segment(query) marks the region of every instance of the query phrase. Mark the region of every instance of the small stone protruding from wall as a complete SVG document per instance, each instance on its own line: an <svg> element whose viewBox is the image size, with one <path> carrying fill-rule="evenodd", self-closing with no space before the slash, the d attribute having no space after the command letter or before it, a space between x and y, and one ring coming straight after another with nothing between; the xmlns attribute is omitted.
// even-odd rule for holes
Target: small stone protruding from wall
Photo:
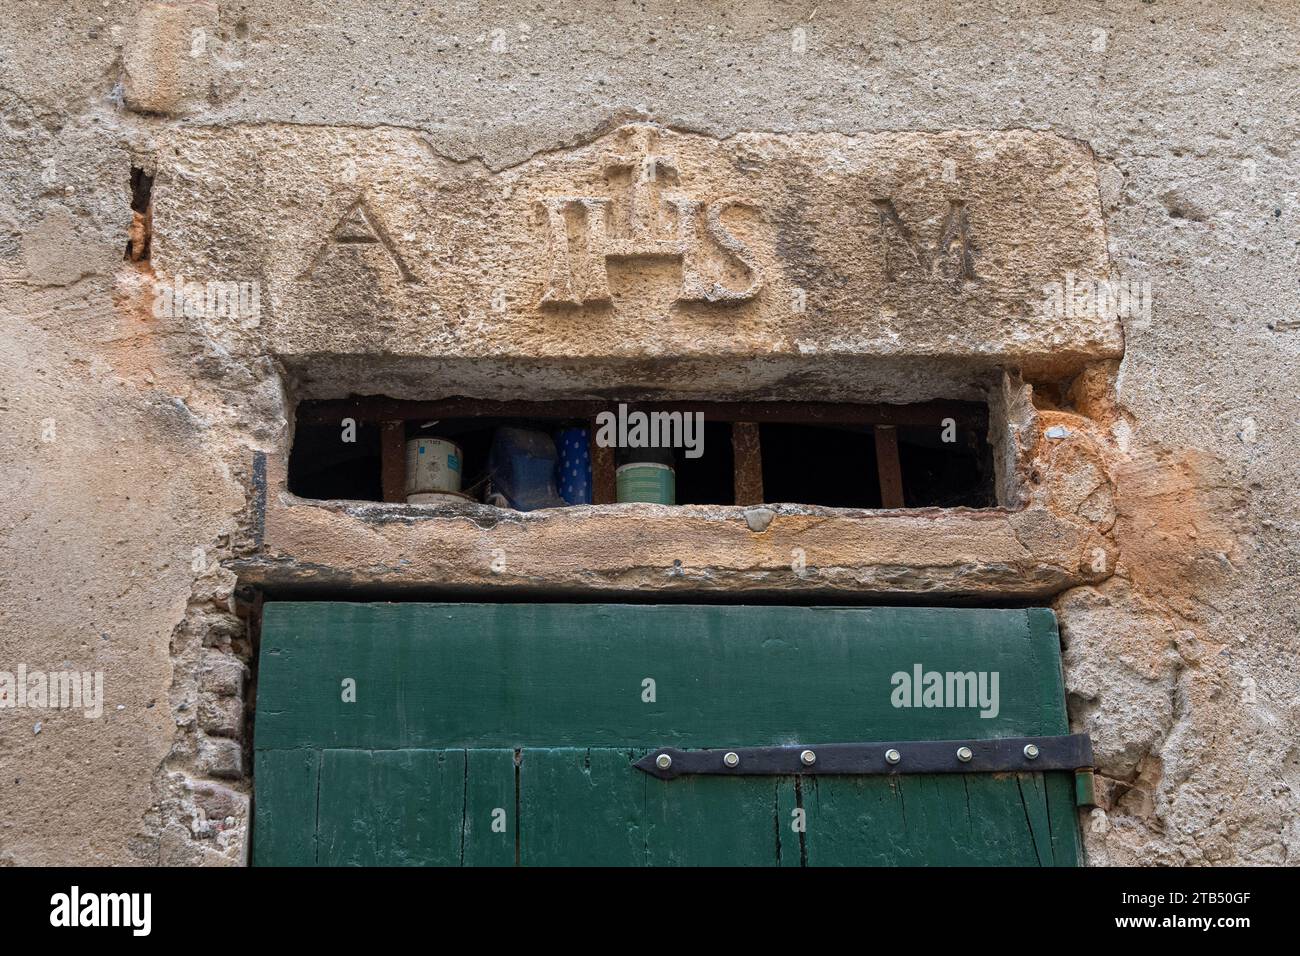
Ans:
<svg viewBox="0 0 1300 956"><path fill-rule="evenodd" d="M245 774L245 763L242 743L234 739L223 737L204 737L199 744L197 759L197 768L202 774L220 779L242 779Z"/></svg>
<svg viewBox="0 0 1300 956"><path fill-rule="evenodd" d="M218 697L242 697L247 668L241 660L225 653L205 648L201 658L200 669L200 691L205 695L212 695Z"/></svg>
<svg viewBox="0 0 1300 956"><path fill-rule="evenodd" d="M223 651L204 648L200 659L198 712L200 727L207 734L241 740L244 734L245 716L244 688L247 669L243 661Z"/></svg>
<svg viewBox="0 0 1300 956"><path fill-rule="evenodd" d="M199 700L199 716L200 726L205 733L216 736L241 739L243 735L244 721L244 707L242 698L232 697L210 697L206 695Z"/></svg>
<svg viewBox="0 0 1300 956"><path fill-rule="evenodd" d="M137 16L123 53L125 104L133 111L146 114L175 115L183 112L186 100L204 98L210 84L209 77L218 37L218 9L214 3L156 3L144 7Z"/></svg>
<svg viewBox="0 0 1300 956"><path fill-rule="evenodd" d="M159 863L163 865L239 865L247 862L247 837L250 815L250 799L248 794L213 781L195 779L183 773L168 774L163 810L166 822L159 840Z"/></svg>

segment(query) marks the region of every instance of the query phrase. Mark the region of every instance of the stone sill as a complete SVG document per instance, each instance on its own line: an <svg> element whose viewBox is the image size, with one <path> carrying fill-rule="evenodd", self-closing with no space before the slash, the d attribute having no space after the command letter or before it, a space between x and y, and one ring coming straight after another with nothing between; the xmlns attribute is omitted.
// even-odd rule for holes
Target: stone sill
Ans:
<svg viewBox="0 0 1300 956"><path fill-rule="evenodd" d="M242 584L275 589L367 589L413 592L503 592L608 598L636 594L783 596L793 595L993 599L1038 599L1105 576L1090 572L1093 550L1107 545L1090 524L1041 508L864 510L782 504L766 505L773 517L761 531L752 530L745 514L755 508L736 506L627 504L571 507L523 513L482 505L441 506L305 500L285 492L281 483L267 501L262 552L231 563Z"/></svg>

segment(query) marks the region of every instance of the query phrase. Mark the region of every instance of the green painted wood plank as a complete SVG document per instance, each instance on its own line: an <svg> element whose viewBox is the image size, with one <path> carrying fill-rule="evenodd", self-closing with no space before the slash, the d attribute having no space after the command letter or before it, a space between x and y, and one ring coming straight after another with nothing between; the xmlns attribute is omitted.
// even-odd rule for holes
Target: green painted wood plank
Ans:
<svg viewBox="0 0 1300 956"><path fill-rule="evenodd" d="M647 783L653 779L631 766L645 751L618 749L563 748L522 750L519 772L521 863L526 866L580 865L585 866L644 866L647 859L645 819Z"/></svg>
<svg viewBox="0 0 1300 956"><path fill-rule="evenodd" d="M521 862L525 865L633 866L656 865L777 865L777 798L775 778L732 779L697 777L660 782L632 766L644 750L559 748L554 750L524 749L520 768ZM797 837L794 852L797 865Z"/></svg>
<svg viewBox="0 0 1300 956"><path fill-rule="evenodd" d="M972 812L967 794L973 775L963 775L949 779L933 775L905 775L895 779L903 824L908 842L907 859L908 865L974 865L985 848L982 842L972 842L971 829L978 830L980 823L978 811ZM1014 787L1007 792L1014 794Z"/></svg>
<svg viewBox="0 0 1300 956"><path fill-rule="evenodd" d="M1026 644L1031 657L1027 663L1039 676L1041 692L1034 697L1034 703L1040 710L1033 720L1047 728L1045 735L1066 734L1070 732L1065 704L1065 691L1058 624L1054 610L1047 608L1030 608L1025 611L1029 630Z"/></svg>
<svg viewBox="0 0 1300 956"><path fill-rule="evenodd" d="M647 866L778 866L778 810L773 778L763 777L728 778L708 776L690 776L670 781L648 778L646 794Z"/></svg>
<svg viewBox="0 0 1300 956"><path fill-rule="evenodd" d="M1050 611L905 608L820 608L580 605L362 604L276 602L265 605L259 677L258 749L366 747L693 747L893 739L977 738L1066 733L1056 627ZM998 713L984 719L974 707L894 707L892 674L911 673L916 664L925 671L998 673ZM356 703L343 702L340 686L346 677L357 681ZM655 702L643 702L643 680L655 680Z"/></svg>
<svg viewBox="0 0 1300 956"><path fill-rule="evenodd" d="M1026 802L1026 796L1032 796L1032 787L1022 786L1020 774L974 774L965 776L965 786L974 840L958 855L965 865L988 865L1043 866L1052 864L1050 841L1039 845L1034 825L1034 811Z"/></svg>
<svg viewBox="0 0 1300 956"><path fill-rule="evenodd" d="M1068 779L1068 774L1051 773L1044 774L1016 774L970 775L965 778L975 838L969 857L973 865L1009 865L1042 866L1073 865L1077 862L1076 837L1065 833L1053 835L1047 809L1046 795L1048 788Z"/></svg>
<svg viewBox="0 0 1300 956"><path fill-rule="evenodd" d="M1016 774L1015 778L1031 839L1040 866L1055 866L1055 850L1051 833L1044 779L1042 774Z"/></svg>
<svg viewBox="0 0 1300 956"><path fill-rule="evenodd" d="M322 865L351 866L460 865L466 788L466 753L462 750L327 750L322 753L318 823L318 862Z"/></svg>
<svg viewBox="0 0 1300 956"><path fill-rule="evenodd" d="M1063 813L1055 822L1048 815L1047 790L1069 776L1061 774L974 774L883 777L835 777L805 778L803 786L808 813L807 856L808 865L1013 865L1034 866L1073 865L1077 862L1076 841Z"/></svg>
<svg viewBox="0 0 1300 956"><path fill-rule="evenodd" d="M1079 816L1075 800L1073 775L1068 773L1047 773L1044 777L1050 835L1056 865L1070 867L1083 865L1083 848Z"/></svg>
<svg viewBox="0 0 1300 956"><path fill-rule="evenodd" d="M806 810L797 818L804 832L795 830L796 817L794 813L796 809L803 810L801 793L794 776L773 778L774 799L776 804L775 834L774 838L779 865L783 867L799 867L804 865L802 840L806 833L807 821Z"/></svg>
<svg viewBox="0 0 1300 956"><path fill-rule="evenodd" d="M255 753L254 774L255 781L253 863L260 866L310 866L316 863L316 846L315 842L320 753L312 750L268 750Z"/></svg>
<svg viewBox="0 0 1300 956"><path fill-rule="evenodd" d="M516 771L514 751L509 749L486 750L474 749L468 751L462 839L461 866L515 866L518 825L516 802Z"/></svg>
<svg viewBox="0 0 1300 956"><path fill-rule="evenodd" d="M1078 864L1081 853L1070 774L740 778L690 777L664 783L630 766L651 747L1052 734L1067 732L1056 623L1050 611L570 605L267 604L263 630L257 734L255 862L262 864L621 865ZM918 665L925 671L997 671L999 713L984 719L974 707L894 707L892 676ZM342 699L343 678L356 680L356 704ZM802 837L789 826L801 807L808 827ZM656 700L643 701L644 678L655 679ZM516 769L514 746L525 747Z"/></svg>
<svg viewBox="0 0 1300 956"><path fill-rule="evenodd" d="M922 861L915 858L907 827L898 779L885 777L834 777L802 778L801 789L806 816L807 830L805 834L806 864L812 866L851 865L877 866L890 865L919 865ZM950 823L956 826L964 825L964 817L955 817Z"/></svg>

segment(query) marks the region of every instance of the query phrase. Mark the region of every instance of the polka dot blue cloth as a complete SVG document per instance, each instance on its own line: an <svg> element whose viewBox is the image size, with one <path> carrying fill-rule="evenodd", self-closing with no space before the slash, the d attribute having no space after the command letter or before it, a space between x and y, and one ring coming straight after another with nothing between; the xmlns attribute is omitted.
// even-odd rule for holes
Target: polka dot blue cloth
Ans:
<svg viewBox="0 0 1300 956"><path fill-rule="evenodd" d="M556 437L558 455L556 467L556 484L562 498L570 505L590 504L592 499L592 486L591 465L587 429L574 427L559 430Z"/></svg>

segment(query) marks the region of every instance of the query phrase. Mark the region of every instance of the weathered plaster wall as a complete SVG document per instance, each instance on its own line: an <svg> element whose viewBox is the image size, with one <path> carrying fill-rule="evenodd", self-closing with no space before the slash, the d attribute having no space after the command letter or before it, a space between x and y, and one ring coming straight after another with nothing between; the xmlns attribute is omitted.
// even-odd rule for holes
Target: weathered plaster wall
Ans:
<svg viewBox="0 0 1300 956"><path fill-rule="evenodd" d="M226 329L152 314L149 266L125 263L132 165L156 170L163 145L189 127L223 127L222 140L311 137L315 126L416 133L441 160L497 171L588 142L632 120L724 138L747 132L868 134L891 131L1042 129L1095 152L1110 258L1124 274L1151 280L1156 305L1151 321L1125 322L1123 361L1094 365L1065 393L1038 387L1035 431L1022 437L1043 485L1106 536L1119 557L1111 577L1059 594L1072 719L1094 733L1106 804L1085 826L1091 862L1295 863L1300 780L1296 586L1300 308L1300 11L1287 3L1009 0L989 3L753 4L484 5L259 2L176 4L78 2L0 5L0 369L0 457L4 462L0 665L105 671L105 716L0 710L0 861L20 863L239 862L246 805L237 716L248 638L221 561L249 554L253 450L278 450L286 418L280 372L268 356L231 348ZM1075 436L1063 443L1042 436L1054 423ZM212 222L214 246L235 226Z"/></svg>

